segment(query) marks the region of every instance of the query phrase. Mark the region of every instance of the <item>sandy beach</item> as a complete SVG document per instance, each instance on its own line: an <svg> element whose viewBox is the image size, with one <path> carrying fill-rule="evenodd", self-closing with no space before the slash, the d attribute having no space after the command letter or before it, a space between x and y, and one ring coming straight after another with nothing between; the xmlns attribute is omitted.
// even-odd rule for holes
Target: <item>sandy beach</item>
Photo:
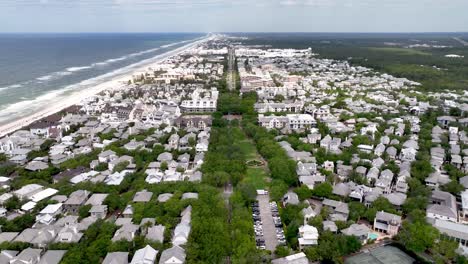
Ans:
<svg viewBox="0 0 468 264"><path fill-rule="evenodd" d="M79 104L83 100L99 93L105 90L112 89L119 89L125 87L129 79L130 81L134 72L138 72L146 70L150 67L168 58L179 54L189 49L209 40L209 37L205 37L173 50L146 60L144 64L128 73L117 76L110 81L105 82L92 87L74 92L57 102L42 109L31 115L14 121L4 125L0 126L0 138L12 133L37 121L43 118L58 112L73 105Z"/></svg>

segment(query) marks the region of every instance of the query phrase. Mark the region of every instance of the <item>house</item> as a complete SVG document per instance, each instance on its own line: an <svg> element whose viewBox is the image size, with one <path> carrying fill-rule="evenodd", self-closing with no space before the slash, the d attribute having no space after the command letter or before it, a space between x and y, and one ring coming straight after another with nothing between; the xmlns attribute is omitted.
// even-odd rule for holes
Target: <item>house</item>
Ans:
<svg viewBox="0 0 468 264"><path fill-rule="evenodd" d="M385 233L391 236L393 236L397 235L402 223L402 219L401 216L381 211L379 213L378 211L374 220L374 224L373 226L374 230L380 232Z"/></svg>
<svg viewBox="0 0 468 264"><path fill-rule="evenodd" d="M139 229L139 227L138 225L130 224L125 224L119 228L115 233L112 239L113 242L122 241L122 240L129 241L133 241Z"/></svg>
<svg viewBox="0 0 468 264"><path fill-rule="evenodd" d="M63 206L64 212L69 213L67 214L77 215L79 211L79 209L86 201L87 200L90 193L88 191L84 190L78 190L70 194L69 198L64 202Z"/></svg>
<svg viewBox="0 0 468 264"><path fill-rule="evenodd" d="M35 264L39 263L42 251L41 249L34 249L29 247L25 249L20 253L16 256L11 259L9 263L12 264Z"/></svg>
<svg viewBox="0 0 468 264"><path fill-rule="evenodd" d="M370 230L366 225L362 224L352 224L351 226L341 231L342 233L348 236L354 236L360 240L362 244L363 244L367 243L368 237Z"/></svg>
<svg viewBox="0 0 468 264"><path fill-rule="evenodd" d="M133 216L133 209L132 205L127 205L123 212L122 213L123 217L126 218L132 218Z"/></svg>
<svg viewBox="0 0 468 264"><path fill-rule="evenodd" d="M441 236L441 238L446 239L453 241L457 241L461 247L468 247L468 230L464 224L456 223L439 219L430 219L428 222L433 226L440 232Z"/></svg>
<svg viewBox="0 0 468 264"><path fill-rule="evenodd" d="M327 220L322 222L324 231L329 231L335 233L338 231L338 228L335 222Z"/></svg>
<svg viewBox="0 0 468 264"><path fill-rule="evenodd" d="M91 216L96 218L99 219L105 219L107 215L108 210L108 206L106 205L94 205L90 208L89 212Z"/></svg>
<svg viewBox="0 0 468 264"><path fill-rule="evenodd" d="M314 218L317 214L318 213L314 211L310 205L309 207L302 209L302 211L301 212L304 218L304 223L307 223L310 219Z"/></svg>
<svg viewBox="0 0 468 264"><path fill-rule="evenodd" d="M46 252L41 258L38 264L59 264L62 259L67 251L68 250L47 250Z"/></svg>
<svg viewBox="0 0 468 264"><path fill-rule="evenodd" d="M163 251L160 258L159 263L160 264L181 264L185 263L186 255L185 250L182 248L178 246L174 246L170 248Z"/></svg>
<svg viewBox="0 0 468 264"><path fill-rule="evenodd" d="M102 205L102 204L105 200L109 194L105 193L93 193L90 198L86 201L85 205Z"/></svg>
<svg viewBox="0 0 468 264"><path fill-rule="evenodd" d="M309 261L306 256L305 253L301 252L296 254L287 256L282 258L272 260L271 264L309 264Z"/></svg>
<svg viewBox="0 0 468 264"><path fill-rule="evenodd" d="M324 199L322 203L322 205L330 209L330 214L329 216L330 220L335 221L347 221L349 214L349 208L347 203L344 203L340 201L337 201L328 199Z"/></svg>
<svg viewBox="0 0 468 264"><path fill-rule="evenodd" d="M441 117L437 117L437 121L442 128L447 129L449 127L450 123L458 121L455 118L451 116L439 116Z"/></svg>
<svg viewBox="0 0 468 264"><path fill-rule="evenodd" d="M161 225L155 225L157 226L152 226L148 228L146 236L146 239L152 241L163 243L164 241L164 236L165 226Z"/></svg>
<svg viewBox="0 0 468 264"><path fill-rule="evenodd" d="M448 221L457 222L458 220L458 215L456 202L456 198L450 193L436 190L434 190L431 195L429 204L426 210L426 217L434 219L440 219Z"/></svg>
<svg viewBox="0 0 468 264"><path fill-rule="evenodd" d="M31 242L34 246L35 247L40 248L44 248L50 243L52 243L57 235L57 231L55 227L47 226L49 227L45 227L38 230L37 234Z"/></svg>
<svg viewBox="0 0 468 264"><path fill-rule="evenodd" d="M309 246L317 245L319 236L317 228L314 227L307 224L300 227L299 228L299 239L298 237L299 247L302 249Z"/></svg>
<svg viewBox="0 0 468 264"><path fill-rule="evenodd" d="M461 199L461 206L459 214L460 222L467 223L468 223L468 190L466 190L460 193Z"/></svg>
<svg viewBox="0 0 468 264"><path fill-rule="evenodd" d="M146 190L142 190L142 191L136 193L133 199L133 202L149 202L151 199L153 195L153 193Z"/></svg>
<svg viewBox="0 0 468 264"><path fill-rule="evenodd" d="M10 260L14 258L19 252L20 251L8 250L2 250L0 254L0 263L4 263L6 264L10 263Z"/></svg>
<svg viewBox="0 0 468 264"><path fill-rule="evenodd" d="M41 171L46 169L50 166L48 164L42 161L30 161L25 167L26 170L33 171Z"/></svg>
<svg viewBox="0 0 468 264"><path fill-rule="evenodd" d="M171 193L162 193L164 194L160 194L157 199L159 203L163 203L167 201L172 198L173 194Z"/></svg>
<svg viewBox="0 0 468 264"><path fill-rule="evenodd" d="M103 264L128 264L128 257L129 253L127 252L108 252L106 256L102 263Z"/></svg>
<svg viewBox="0 0 468 264"><path fill-rule="evenodd" d="M58 243L76 243L80 241L83 235L78 229L78 225L74 224L70 224L62 227L58 233L56 239L55 237L55 242Z"/></svg>
<svg viewBox="0 0 468 264"><path fill-rule="evenodd" d="M98 155L98 159L100 163L107 163L117 158L118 157L114 151L110 150L105 150L107 151L102 152Z"/></svg>
<svg viewBox="0 0 468 264"><path fill-rule="evenodd" d="M134 255L130 264L152 264L155 262L158 251L152 248L151 246L147 245L147 246L143 248L136 251Z"/></svg>
<svg viewBox="0 0 468 264"><path fill-rule="evenodd" d="M13 192L13 195L17 196L18 198L22 200L25 199L34 194L37 193L43 189L43 186L38 184L28 184Z"/></svg>
<svg viewBox="0 0 468 264"><path fill-rule="evenodd" d="M58 203L56 204L50 204L48 205L36 215L36 222L42 224L49 225L55 221L57 216L62 213L62 203Z"/></svg>
<svg viewBox="0 0 468 264"><path fill-rule="evenodd" d="M299 203L299 198L297 194L294 192L290 191L286 193L283 198L283 205L286 206L289 204L296 205L300 204Z"/></svg>

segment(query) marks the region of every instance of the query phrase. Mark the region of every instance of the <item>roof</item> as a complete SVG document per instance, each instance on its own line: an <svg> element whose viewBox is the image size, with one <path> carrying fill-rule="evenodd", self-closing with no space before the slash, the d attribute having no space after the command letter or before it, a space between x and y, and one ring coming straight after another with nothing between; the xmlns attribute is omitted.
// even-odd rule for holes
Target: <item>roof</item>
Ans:
<svg viewBox="0 0 468 264"><path fill-rule="evenodd" d="M133 202L149 202L151 199L153 195L153 193L146 190L142 190L142 191L136 193L133 199Z"/></svg>
<svg viewBox="0 0 468 264"><path fill-rule="evenodd" d="M352 224L351 226L347 228L342 230L341 232L346 235L353 236L359 236L357 237L364 236L368 237L367 236L370 230L370 228L363 224Z"/></svg>
<svg viewBox="0 0 468 264"><path fill-rule="evenodd" d="M164 236L165 226L161 225L157 225L155 226L149 227L147 232L146 239L154 241L161 242L161 244L164 240Z"/></svg>
<svg viewBox="0 0 468 264"><path fill-rule="evenodd" d="M467 240L468 240L468 229L466 225L452 222L438 219L435 219L433 226L438 229L441 233L445 234L451 237Z"/></svg>
<svg viewBox="0 0 468 264"><path fill-rule="evenodd" d="M398 215L393 214L382 211L378 212L377 211L376 218L377 220L381 220L387 222L394 221L399 224L402 220L402 217Z"/></svg>
<svg viewBox="0 0 468 264"><path fill-rule="evenodd" d="M299 253L281 258L273 260L272 261L271 263L274 264L307 264L309 263L305 253L301 252Z"/></svg>
<svg viewBox="0 0 468 264"><path fill-rule="evenodd" d="M4 242L10 242L20 233L16 232L3 232L1 233L0 234L0 244Z"/></svg>
<svg viewBox="0 0 468 264"><path fill-rule="evenodd" d="M28 263L32 262L36 262L31 260L38 259L39 259L42 251L41 249L25 248L27 249L25 249L10 261L10 263L14 264L19 263Z"/></svg>
<svg viewBox="0 0 468 264"><path fill-rule="evenodd" d="M136 251L131 262L131 264L141 264L154 263L155 260L157 255L158 251L152 248L151 246L147 245L147 246L143 248Z"/></svg>
<svg viewBox="0 0 468 264"><path fill-rule="evenodd" d="M165 202L170 199L173 195L172 193L162 193L164 194L160 194L157 199L159 203L160 202Z"/></svg>
<svg viewBox="0 0 468 264"><path fill-rule="evenodd" d="M60 263L60 262L67 250L48 250L41 258L38 264L56 264Z"/></svg>
<svg viewBox="0 0 468 264"><path fill-rule="evenodd" d="M159 264L179 263L175 261L176 260L180 261L180 263L184 263L185 262L186 254L184 249L178 246L174 246L170 248L163 251L160 258Z"/></svg>
<svg viewBox="0 0 468 264"><path fill-rule="evenodd" d="M90 198L86 201L85 205L91 204L92 205L101 205L109 194L105 193L93 193Z"/></svg>
<svg viewBox="0 0 468 264"><path fill-rule="evenodd" d="M127 252L110 252L109 254L108 252L102 264L128 264L128 257L129 253Z"/></svg>

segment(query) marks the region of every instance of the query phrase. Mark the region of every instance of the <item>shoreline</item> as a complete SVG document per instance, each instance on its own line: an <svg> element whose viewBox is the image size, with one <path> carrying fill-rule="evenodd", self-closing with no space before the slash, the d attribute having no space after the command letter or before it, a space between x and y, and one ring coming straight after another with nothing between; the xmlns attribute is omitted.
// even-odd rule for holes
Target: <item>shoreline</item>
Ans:
<svg viewBox="0 0 468 264"><path fill-rule="evenodd" d="M62 100L54 104L33 114L8 123L0 126L0 138L2 138L48 116L55 114L67 108L78 104L82 101L103 91L111 89L119 89L127 86L128 80L131 80L134 72L146 70L152 65L160 63L166 59L179 54L185 51L209 40L210 36L206 36L200 39L195 39L195 41L175 49L145 60L151 60L151 61L134 69L127 73L115 77L111 80L96 85L82 90L73 92L68 95ZM144 59L143 61L136 63L137 64L145 61Z"/></svg>

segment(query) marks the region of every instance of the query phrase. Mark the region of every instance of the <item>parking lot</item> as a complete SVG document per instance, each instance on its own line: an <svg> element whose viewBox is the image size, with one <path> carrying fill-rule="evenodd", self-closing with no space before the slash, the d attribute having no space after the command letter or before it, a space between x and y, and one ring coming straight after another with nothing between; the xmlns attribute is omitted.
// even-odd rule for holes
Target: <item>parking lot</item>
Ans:
<svg viewBox="0 0 468 264"><path fill-rule="evenodd" d="M270 199L268 194L257 195L258 202L253 203L252 208L253 210L254 228L256 236L257 246L258 248L263 249L274 251L277 245L281 242L285 243L284 235L280 218L279 219L278 209L275 202L270 204Z"/></svg>

